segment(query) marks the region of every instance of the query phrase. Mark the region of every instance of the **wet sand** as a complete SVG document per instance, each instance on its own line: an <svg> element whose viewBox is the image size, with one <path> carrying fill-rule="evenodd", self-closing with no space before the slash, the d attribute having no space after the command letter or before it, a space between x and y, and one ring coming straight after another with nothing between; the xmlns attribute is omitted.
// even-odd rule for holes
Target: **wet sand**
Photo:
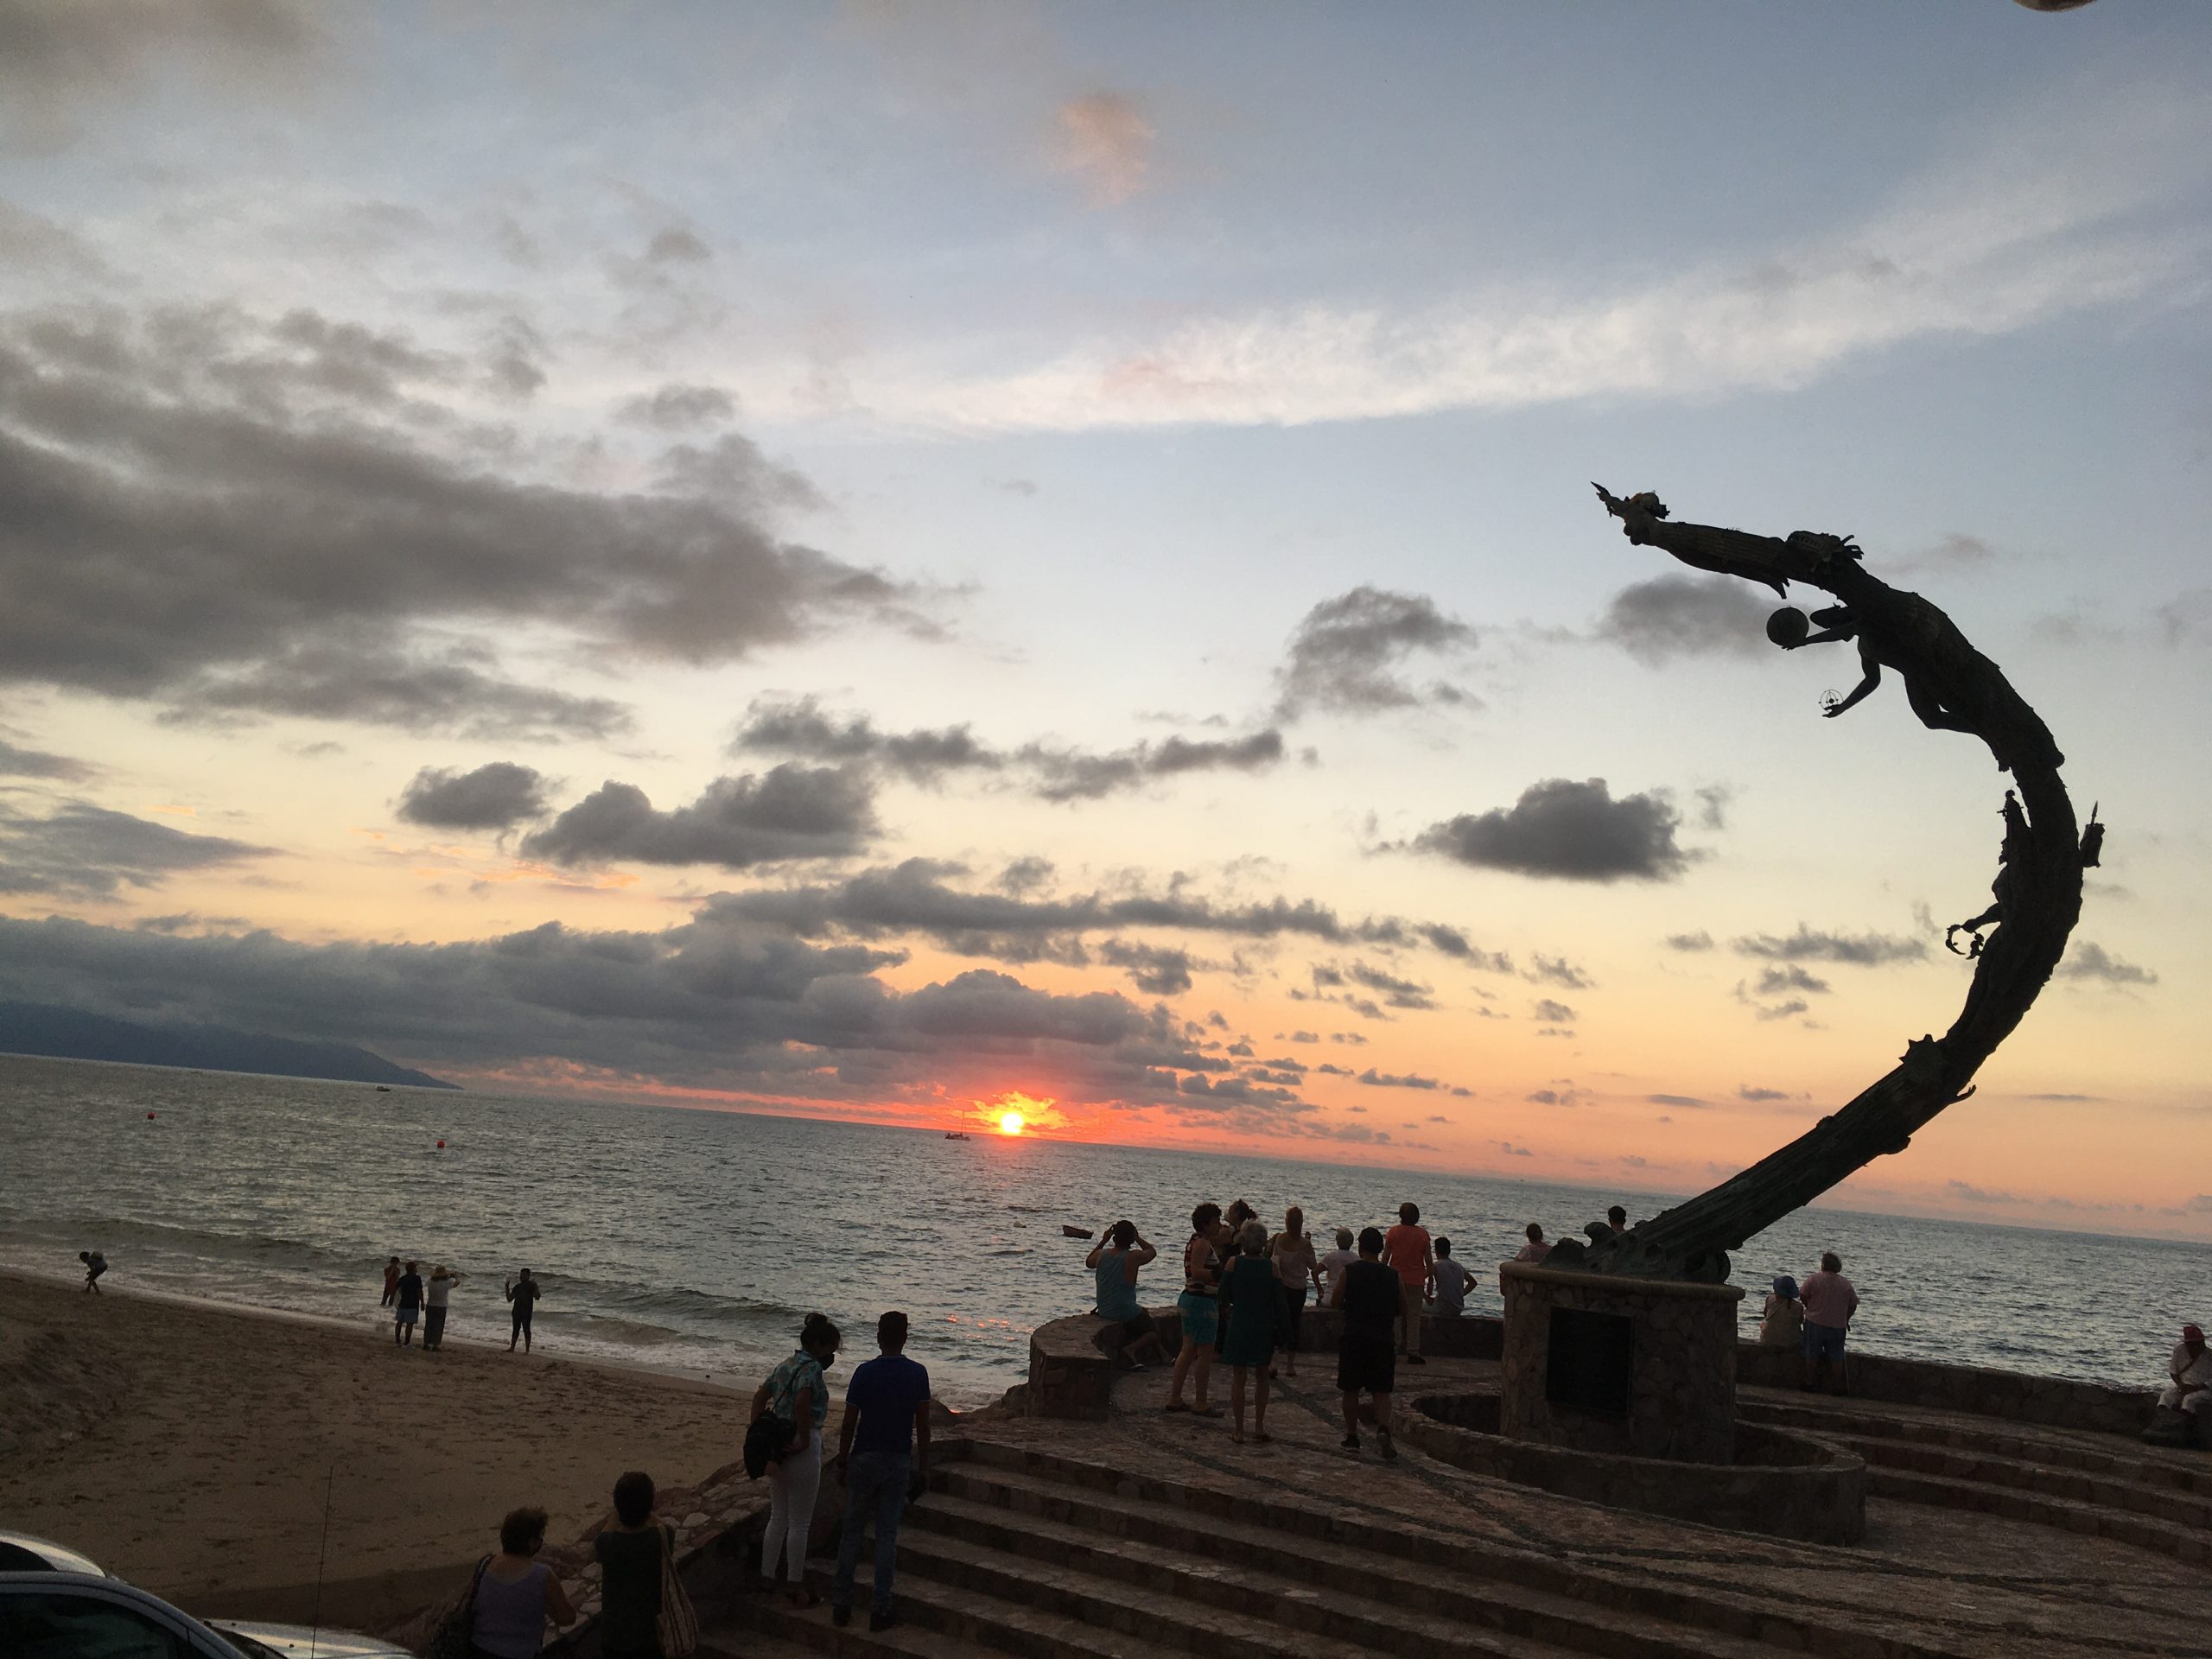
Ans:
<svg viewBox="0 0 2212 1659"><path fill-rule="evenodd" d="M459 1583L477 1555L495 1547L499 1517L521 1503L550 1510L549 1540L567 1542L606 1511L615 1476L641 1467L665 1486L691 1484L740 1456L749 1391L562 1358L554 1346L509 1356L501 1320L497 1342L451 1332L439 1354L401 1348L361 1328L105 1290L96 1298L71 1285L0 1273L0 1516L5 1524L74 1546L121 1576L200 1614L306 1619L321 1576L323 1624L373 1630L389 1625Z"/></svg>

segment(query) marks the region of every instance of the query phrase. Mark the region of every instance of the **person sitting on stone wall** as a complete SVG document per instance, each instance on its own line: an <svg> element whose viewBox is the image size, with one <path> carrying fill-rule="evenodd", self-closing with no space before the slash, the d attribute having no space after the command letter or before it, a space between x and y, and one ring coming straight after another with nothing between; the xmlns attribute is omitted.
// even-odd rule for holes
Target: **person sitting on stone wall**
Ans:
<svg viewBox="0 0 2212 1659"><path fill-rule="evenodd" d="M2183 1411L2196 1419L2199 1433L2202 1433L2208 1410L2212 1410L2212 1349L2208 1349L2203 1332L2196 1324L2184 1325L2181 1341L2172 1351L2170 1365L2171 1383L2158 1395L2158 1405L2164 1409Z"/></svg>
<svg viewBox="0 0 2212 1659"><path fill-rule="evenodd" d="M1551 1245L1546 1239L1540 1224L1530 1222L1525 1229L1526 1242L1512 1259L1516 1262L1531 1263L1541 1263L1549 1252Z"/></svg>
<svg viewBox="0 0 2212 1659"><path fill-rule="evenodd" d="M1804 1308L1798 1299L1799 1287L1794 1277L1785 1274L1772 1279L1770 1292L1765 1300L1757 1342L1760 1346L1795 1351L1803 1347Z"/></svg>
<svg viewBox="0 0 2212 1659"><path fill-rule="evenodd" d="M1085 1266L1094 1273L1098 1315L1118 1327L1117 1354L1131 1370L1143 1370L1147 1362L1165 1362L1164 1349L1154 1319L1140 1301L1137 1287L1140 1269L1157 1258L1157 1249L1143 1238L1133 1221L1124 1217L1109 1226L1087 1258Z"/></svg>

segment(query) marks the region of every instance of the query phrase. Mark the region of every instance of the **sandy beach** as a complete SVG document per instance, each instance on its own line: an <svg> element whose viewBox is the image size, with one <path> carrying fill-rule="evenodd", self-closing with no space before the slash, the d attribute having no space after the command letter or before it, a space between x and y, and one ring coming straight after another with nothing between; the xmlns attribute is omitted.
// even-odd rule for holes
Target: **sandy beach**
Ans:
<svg viewBox="0 0 2212 1659"><path fill-rule="evenodd" d="M327 1494L329 1511L321 1614L325 1624L376 1630L435 1598L495 1541L499 1517L519 1503L547 1508L551 1541L567 1541L605 1511L614 1477L643 1467L664 1485L693 1483L740 1455L747 1397L733 1389L563 1358L543 1344L529 1357L452 1335L438 1355L403 1349L365 1329L108 1291L96 1297L52 1281L0 1273L0 1523L70 1543L122 1576L199 1613L304 1619L313 1605Z"/></svg>

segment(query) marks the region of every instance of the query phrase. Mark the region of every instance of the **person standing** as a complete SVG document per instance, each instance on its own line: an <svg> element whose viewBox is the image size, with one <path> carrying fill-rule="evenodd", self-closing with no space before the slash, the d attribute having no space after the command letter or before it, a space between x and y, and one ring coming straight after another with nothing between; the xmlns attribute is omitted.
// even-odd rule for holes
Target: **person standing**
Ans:
<svg viewBox="0 0 2212 1659"><path fill-rule="evenodd" d="M1264 1426L1270 1390L1269 1367L1287 1311L1279 1277L1268 1258L1269 1238L1263 1224L1250 1217L1238 1230L1238 1255L1223 1278L1218 1292L1217 1357L1231 1367L1232 1442L1243 1445L1248 1375L1256 1368L1258 1373L1254 1414L1254 1439L1262 1444L1272 1440Z"/></svg>
<svg viewBox="0 0 2212 1659"><path fill-rule="evenodd" d="M1320 1283L1320 1290L1316 1306L1333 1306L1332 1297L1335 1287L1344 1269L1358 1259L1351 1229L1338 1227L1334 1233L1335 1248L1321 1256L1317 1265L1317 1277Z"/></svg>
<svg viewBox="0 0 2212 1659"><path fill-rule="evenodd" d="M1809 1370L1799 1387L1810 1390L1824 1379L1832 1361L1837 1368L1837 1377L1829 1392L1844 1392L1843 1367L1847 1328L1860 1302L1853 1283L1842 1275L1840 1258L1834 1252L1823 1253L1819 1271L1808 1274L1802 1283L1801 1295L1804 1321L1802 1351Z"/></svg>
<svg viewBox="0 0 2212 1659"><path fill-rule="evenodd" d="M846 1484L847 1503L831 1597L833 1624L849 1624L863 1531L872 1518L875 1532L869 1630L880 1633L893 1624L893 1586L899 1523L910 1491L926 1480L930 1436L930 1382L925 1367L903 1356L910 1324L903 1311L884 1313L876 1325L880 1356L855 1369L846 1398L835 1468Z"/></svg>
<svg viewBox="0 0 2212 1659"><path fill-rule="evenodd" d="M1177 1302L1181 1333L1181 1345L1172 1375L1170 1398L1163 1409L1169 1414L1193 1412L1201 1416L1219 1416L1219 1408L1208 1403L1211 1369L1217 1331L1216 1287L1224 1263L1213 1239L1222 1220L1219 1206L1210 1202L1199 1205L1192 1214L1192 1234L1184 1249L1185 1284ZM1185 1379L1195 1370L1194 1407L1183 1400Z"/></svg>
<svg viewBox="0 0 2212 1659"><path fill-rule="evenodd" d="M83 1289L88 1294L99 1294L97 1281L108 1270L108 1263L103 1253L96 1250L79 1252L79 1260L87 1271Z"/></svg>
<svg viewBox="0 0 2212 1659"><path fill-rule="evenodd" d="M1434 1242L1434 1255L1427 1282L1427 1291L1440 1314L1455 1319L1463 1315L1465 1293L1473 1278L1470 1272L1451 1255L1451 1240L1440 1236Z"/></svg>
<svg viewBox="0 0 2212 1659"><path fill-rule="evenodd" d="M470 1636L475 1653L494 1659L535 1659L541 1649L544 1626L549 1619L565 1628L577 1618L549 1564L535 1560L542 1549L549 1516L542 1509L526 1508L510 1511L500 1525L500 1552L489 1559L476 1584Z"/></svg>
<svg viewBox="0 0 2212 1659"><path fill-rule="evenodd" d="M2202 1421L2203 1414L2212 1409L2212 1349L2208 1349L2202 1330L2192 1323L2183 1327L2181 1342L2173 1349L2170 1362L2170 1384L2159 1394L2158 1405L2166 1409L2181 1411Z"/></svg>
<svg viewBox="0 0 2212 1659"><path fill-rule="evenodd" d="M1541 1263L1549 1253L1551 1245L1544 1237L1542 1228L1538 1223L1530 1222L1525 1229L1526 1242L1512 1258L1516 1262L1529 1263Z"/></svg>
<svg viewBox="0 0 2212 1659"><path fill-rule="evenodd" d="M1429 1234L1418 1224L1421 1214L1418 1205L1408 1202L1400 1206L1400 1224L1385 1234L1384 1245L1389 1264L1401 1280L1403 1327L1402 1351L1409 1364L1425 1364L1421 1351L1421 1319L1433 1255Z"/></svg>
<svg viewBox="0 0 2212 1659"><path fill-rule="evenodd" d="M399 1257L396 1255L390 1257L384 1269L383 1291L380 1306L390 1307L395 1304L397 1283L402 1273L402 1264Z"/></svg>
<svg viewBox="0 0 2212 1659"><path fill-rule="evenodd" d="M449 1308L450 1295L463 1276L442 1264L435 1266L425 1288L423 1346L426 1351L440 1351Z"/></svg>
<svg viewBox="0 0 2212 1659"><path fill-rule="evenodd" d="M1304 1230L1302 1209L1294 1206L1286 1211L1284 1230L1269 1241L1268 1254L1281 1288L1287 1315L1281 1329L1281 1346L1286 1357L1286 1375L1295 1379L1303 1313L1310 1292L1319 1286L1319 1265L1311 1237Z"/></svg>
<svg viewBox="0 0 2212 1659"><path fill-rule="evenodd" d="M1165 1362L1164 1348L1151 1315L1143 1308L1137 1294L1138 1271L1157 1257L1157 1250L1142 1238L1133 1221L1122 1218L1106 1230L1086 1259L1086 1267L1094 1272L1097 1314L1121 1329L1117 1351L1132 1370L1143 1370L1146 1360Z"/></svg>
<svg viewBox="0 0 2212 1659"><path fill-rule="evenodd" d="M1396 1457L1390 1424L1390 1405L1395 1381L1395 1355L1392 1327L1402 1302L1401 1278L1382 1261L1386 1242L1382 1231L1370 1226L1358 1236L1358 1258L1335 1281L1330 1304L1344 1314L1337 1377L1345 1429L1343 1447L1356 1455L1360 1450L1359 1395L1363 1392L1371 1395L1380 1454L1388 1461Z"/></svg>
<svg viewBox="0 0 2212 1659"><path fill-rule="evenodd" d="M411 1346L424 1293L424 1283L417 1269L419 1264L410 1260L396 1285L395 1320L395 1343L404 1346Z"/></svg>
<svg viewBox="0 0 2212 1659"><path fill-rule="evenodd" d="M603 1659L663 1659L658 1624L661 1611L664 1558L674 1554L671 1529L652 1514L658 1490L649 1474L632 1471L620 1476L612 1492L617 1525L601 1530L593 1540L594 1557L602 1567L602 1602L598 1627Z"/></svg>
<svg viewBox="0 0 2212 1659"><path fill-rule="evenodd" d="M769 1465L771 1510L762 1544L761 1574L765 1584L773 1586L779 1563L785 1568L785 1593L794 1608L804 1609L818 1605L819 1599L804 1586L804 1563L822 1467L821 1433L830 1402L826 1371L842 1342L838 1328L819 1312L806 1316L797 1351L774 1370L753 1397L753 1419L771 1411L792 1425L792 1435L781 1456Z"/></svg>
<svg viewBox="0 0 2212 1659"><path fill-rule="evenodd" d="M531 1351L532 1323L535 1304L542 1294L542 1285L534 1279L531 1268L519 1269L518 1279L505 1285L505 1298L512 1305L510 1351L513 1351L518 1339L525 1354Z"/></svg>

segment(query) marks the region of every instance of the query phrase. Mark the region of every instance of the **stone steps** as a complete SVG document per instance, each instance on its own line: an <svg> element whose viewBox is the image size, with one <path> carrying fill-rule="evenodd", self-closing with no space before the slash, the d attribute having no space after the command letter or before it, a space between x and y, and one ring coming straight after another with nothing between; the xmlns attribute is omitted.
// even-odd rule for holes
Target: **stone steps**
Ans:
<svg viewBox="0 0 2212 1659"><path fill-rule="evenodd" d="M2171 1524L2201 1529L2212 1527L2212 1499L2026 1459L1866 1435L1853 1435L1849 1441L1872 1469L1891 1470L1998 1486L2107 1510L2157 1517Z"/></svg>
<svg viewBox="0 0 2212 1659"><path fill-rule="evenodd" d="M1885 1413L1847 1405L1835 1408L1739 1397L1738 1414L1746 1420L1848 1440L1864 1436L1991 1455L2050 1468L2063 1468L2113 1478L2127 1484L2186 1494L2212 1502L2212 1459L2184 1452L2164 1452L2125 1444L2106 1446L2012 1425L1983 1425Z"/></svg>
<svg viewBox="0 0 2212 1659"><path fill-rule="evenodd" d="M2140 1514L2041 1494L2013 1484L1884 1466L1870 1458L1867 1475L1869 1496L1961 1510L2015 1520L2146 1548L2192 1565L2212 1565L2212 1534L2204 1531L2202 1522L2183 1519L2159 1520Z"/></svg>
<svg viewBox="0 0 2212 1659"><path fill-rule="evenodd" d="M1483 1561L1465 1554L1440 1570L1342 1540L1320 1544L1294 1541L1266 1526L1195 1518L1183 1506L1112 1497L1026 1475L952 1466L942 1474L943 1489L910 1511L901 1546L917 1531L1071 1567L1134 1586L1147 1596L1200 1597L1340 1641L1402 1651L1604 1655L1625 1659L1751 1659L1773 1649L1703 1630L1673 1630L1656 1619L1487 1576ZM1295 1554L1298 1571L1284 1570L1286 1554Z"/></svg>

